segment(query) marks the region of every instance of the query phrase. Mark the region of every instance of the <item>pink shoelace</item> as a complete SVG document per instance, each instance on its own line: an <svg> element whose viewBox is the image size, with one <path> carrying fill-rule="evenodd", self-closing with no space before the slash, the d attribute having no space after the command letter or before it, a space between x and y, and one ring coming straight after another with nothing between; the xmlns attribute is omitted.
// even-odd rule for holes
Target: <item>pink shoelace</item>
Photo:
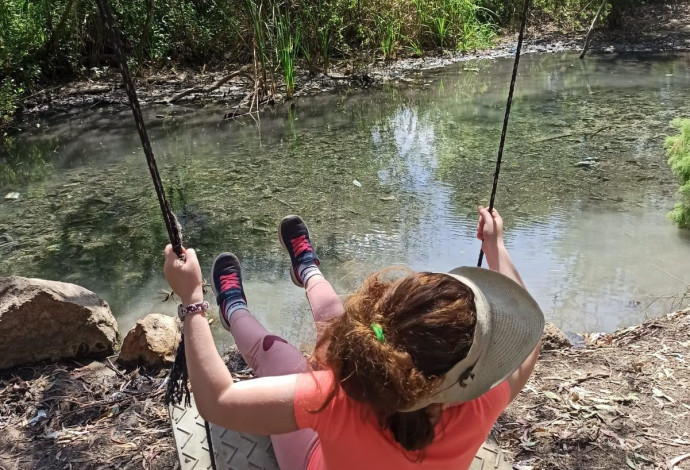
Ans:
<svg viewBox="0 0 690 470"><path fill-rule="evenodd" d="M293 247L294 257L298 257L300 255L305 252L313 252L310 242L307 240L305 234L295 238L291 240L292 246Z"/></svg>
<svg viewBox="0 0 690 470"><path fill-rule="evenodd" d="M231 273L233 274L224 275L220 276L220 291L223 292L232 289L241 289L241 287L237 273Z"/></svg>

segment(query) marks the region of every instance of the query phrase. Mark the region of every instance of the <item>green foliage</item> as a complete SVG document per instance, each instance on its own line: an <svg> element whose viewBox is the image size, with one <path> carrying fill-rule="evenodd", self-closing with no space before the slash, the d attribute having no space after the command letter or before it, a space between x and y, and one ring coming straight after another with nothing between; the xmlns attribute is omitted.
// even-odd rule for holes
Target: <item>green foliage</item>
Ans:
<svg viewBox="0 0 690 470"><path fill-rule="evenodd" d="M312 72L321 71L327 72L332 59L348 57L354 52L379 52L387 60L402 51L410 51L419 56L427 49L470 50L489 46L501 27L513 26L524 0L137 0L110 0L134 71L140 73L150 66L157 67L180 64L220 66L225 63L257 63L262 90L275 89L279 69L291 96L295 86L295 73L298 65L306 65ZM0 122L15 112L22 95L33 91L37 82L56 79L66 80L112 63L112 50L93 0L1 0L0 8ZM599 0L533 0L532 21L549 20L567 28L580 28L591 20L599 4ZM627 8L645 0L612 0L607 11L609 22Z"/></svg>
<svg viewBox="0 0 690 470"><path fill-rule="evenodd" d="M679 196L679 201L674 208L669 214L669 218L675 222L681 228L690 228L690 119L674 119L670 124L679 131L679 134L667 137L664 144L668 157L668 162L673 172L678 178L680 183Z"/></svg>
<svg viewBox="0 0 690 470"><path fill-rule="evenodd" d="M0 130L3 124L9 122L17 109L22 90L16 86L14 79L5 78L0 84Z"/></svg>
<svg viewBox="0 0 690 470"><path fill-rule="evenodd" d="M394 54L401 28L400 24L396 18L386 15L380 15L377 19L377 28L381 37L380 44L380 49L383 55L384 59L388 60L392 58Z"/></svg>
<svg viewBox="0 0 690 470"><path fill-rule="evenodd" d="M299 50L300 34L300 30L299 25L293 25L290 10L286 8L283 12L279 7L274 7L273 12L273 19L276 29L276 54L280 65L282 69L285 82L287 99L291 99L294 93L295 81L295 64Z"/></svg>
<svg viewBox="0 0 690 470"><path fill-rule="evenodd" d="M572 30L579 30L588 27L601 4L601 0L532 0L530 22L551 22L563 29ZM480 5L495 13L499 24L507 25L518 22L525 0L484 0ZM602 24L613 15L619 15L629 7L635 4L643 3L643 0L610 0L607 5L599 20Z"/></svg>
<svg viewBox="0 0 690 470"><path fill-rule="evenodd" d="M342 11L345 7L340 0L315 0L301 5L302 9L300 13L301 38L300 45L305 60L310 70L315 71L318 57L322 70L327 73L333 48L333 42L341 38L340 33L343 27L343 16Z"/></svg>

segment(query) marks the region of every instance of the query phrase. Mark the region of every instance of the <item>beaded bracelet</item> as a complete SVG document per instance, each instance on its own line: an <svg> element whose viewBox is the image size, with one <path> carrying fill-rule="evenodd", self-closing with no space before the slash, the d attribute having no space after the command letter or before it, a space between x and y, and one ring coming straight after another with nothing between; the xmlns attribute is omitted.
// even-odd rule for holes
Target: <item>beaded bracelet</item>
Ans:
<svg viewBox="0 0 690 470"><path fill-rule="evenodd" d="M185 317L191 314L203 312L209 309L210 305L208 301L204 301L202 302L184 306L186 305L179 304L178 308L178 316L180 320L184 322Z"/></svg>

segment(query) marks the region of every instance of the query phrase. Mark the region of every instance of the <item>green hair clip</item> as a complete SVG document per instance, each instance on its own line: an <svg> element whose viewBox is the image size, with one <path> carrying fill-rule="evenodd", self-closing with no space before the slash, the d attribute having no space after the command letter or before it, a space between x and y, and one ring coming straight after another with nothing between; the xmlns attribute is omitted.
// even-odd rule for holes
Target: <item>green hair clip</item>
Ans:
<svg viewBox="0 0 690 470"><path fill-rule="evenodd" d="M377 338L380 343L384 343L385 341L385 337L383 333L383 329L381 325L377 323L373 323L372 325L371 323L371 328L374 332Z"/></svg>

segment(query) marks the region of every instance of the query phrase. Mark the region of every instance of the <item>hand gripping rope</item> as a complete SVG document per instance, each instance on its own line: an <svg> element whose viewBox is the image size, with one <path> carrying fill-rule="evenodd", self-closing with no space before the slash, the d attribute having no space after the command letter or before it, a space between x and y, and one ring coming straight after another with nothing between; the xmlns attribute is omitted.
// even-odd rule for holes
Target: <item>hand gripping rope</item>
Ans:
<svg viewBox="0 0 690 470"><path fill-rule="evenodd" d="M492 190L490 198L489 211L491 215L494 205L504 147L507 129L509 120L518 68L521 51L526 23L530 0L525 0L522 15L521 26L518 39L508 97L507 101L499 147L498 154L494 176ZM477 266L481 267L483 262L484 252L480 250Z"/></svg>
<svg viewBox="0 0 690 470"><path fill-rule="evenodd" d="M124 53L120 37L120 33L116 26L110 7L107 0L96 0L102 20L108 32L122 76L127 95L140 138L167 231L173 250L180 259L184 259L182 244L181 228L166 197L161 179L147 133L136 92ZM183 333L173 365L170 369L165 397L165 404L179 404L184 400L185 406L189 406L191 396L188 386L188 377ZM209 422L204 421L212 469L216 470L215 457L210 432Z"/></svg>

